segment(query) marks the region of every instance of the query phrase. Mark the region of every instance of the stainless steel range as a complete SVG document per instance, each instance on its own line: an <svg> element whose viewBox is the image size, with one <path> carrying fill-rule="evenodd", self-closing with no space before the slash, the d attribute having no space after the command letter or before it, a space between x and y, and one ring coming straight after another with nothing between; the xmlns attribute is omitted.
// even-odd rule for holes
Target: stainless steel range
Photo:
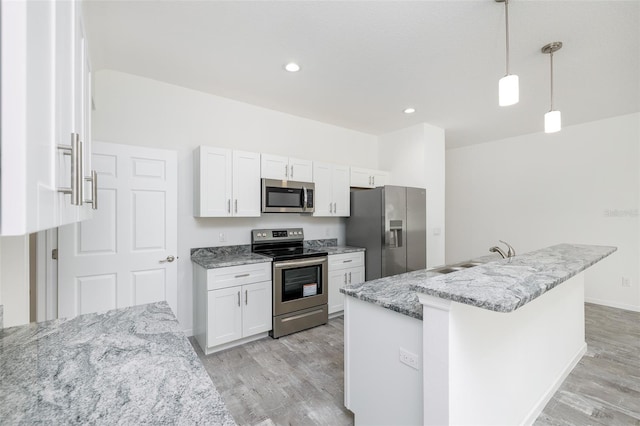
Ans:
<svg viewBox="0 0 640 426"><path fill-rule="evenodd" d="M327 288L328 276L327 267L328 263L327 254L321 250L304 248L303 244L304 236L302 228L293 228L289 229L260 229L252 230L252 252L271 257L273 261L273 325L270 335L275 338L327 323L328 319L328 295Z"/></svg>

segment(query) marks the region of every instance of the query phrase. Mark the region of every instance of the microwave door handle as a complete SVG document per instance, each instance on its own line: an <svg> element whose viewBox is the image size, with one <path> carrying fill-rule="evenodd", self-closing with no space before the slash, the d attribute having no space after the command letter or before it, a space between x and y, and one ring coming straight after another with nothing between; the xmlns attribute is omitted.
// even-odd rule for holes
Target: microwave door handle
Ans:
<svg viewBox="0 0 640 426"><path fill-rule="evenodd" d="M302 188L303 192L303 203L302 210L305 211L306 211L307 208L308 196L306 187L303 186Z"/></svg>

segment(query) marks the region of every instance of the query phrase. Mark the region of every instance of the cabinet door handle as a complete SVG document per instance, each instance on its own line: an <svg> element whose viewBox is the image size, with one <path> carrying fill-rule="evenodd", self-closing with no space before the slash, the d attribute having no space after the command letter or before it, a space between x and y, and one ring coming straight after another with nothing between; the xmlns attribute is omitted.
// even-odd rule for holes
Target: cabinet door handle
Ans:
<svg viewBox="0 0 640 426"><path fill-rule="evenodd" d="M83 195L82 193L84 180L83 167L82 144L77 133L71 133L71 143L69 146L63 145L58 145L56 149L63 151L63 155L69 155L71 158L71 173L70 188L58 188L58 191L67 194L71 194L71 205L82 205L83 201Z"/></svg>
<svg viewBox="0 0 640 426"><path fill-rule="evenodd" d="M240 299L241 295L240 296L240 291L238 291L237 294L237 299L238 307L242 306L241 305Z"/></svg>
<svg viewBox="0 0 640 426"><path fill-rule="evenodd" d="M372 176L372 181L374 187L375 185L375 176Z"/></svg>
<svg viewBox="0 0 640 426"><path fill-rule="evenodd" d="M232 200L228 199L227 208L228 213L230 214L231 212L231 201Z"/></svg>
<svg viewBox="0 0 640 426"><path fill-rule="evenodd" d="M85 199L83 203L90 203L93 210L97 210L98 206L97 176L97 172L92 169L90 177L85 177L84 180L90 182L91 182L91 199Z"/></svg>
<svg viewBox="0 0 640 426"><path fill-rule="evenodd" d="M347 275L348 274L344 273L344 283L346 286L347 282Z"/></svg>
<svg viewBox="0 0 640 426"><path fill-rule="evenodd" d="M289 176L288 165L285 165L285 177L288 178Z"/></svg>
<svg viewBox="0 0 640 426"><path fill-rule="evenodd" d="M241 278L245 277L250 276L250 273L244 273L246 274L235 275L235 278Z"/></svg>
<svg viewBox="0 0 640 426"><path fill-rule="evenodd" d="M332 208L332 203L329 204L330 209L330 213L333 213Z"/></svg>
<svg viewBox="0 0 640 426"><path fill-rule="evenodd" d="M238 213L238 201L236 198L234 202L234 207L235 213Z"/></svg>
<svg viewBox="0 0 640 426"><path fill-rule="evenodd" d="M347 259L349 260L344 260L343 263L349 263L353 261L353 259Z"/></svg>
<svg viewBox="0 0 640 426"><path fill-rule="evenodd" d="M248 290L245 290L245 305L248 305Z"/></svg>
<svg viewBox="0 0 640 426"><path fill-rule="evenodd" d="M291 171L290 176L293 180L294 174L294 169L292 164L290 167Z"/></svg>
<svg viewBox="0 0 640 426"><path fill-rule="evenodd" d="M349 284L351 284L352 280L352 274L353 273L349 272Z"/></svg>
<svg viewBox="0 0 640 426"><path fill-rule="evenodd" d="M337 213L337 204L335 201L333 204L333 212L334 214Z"/></svg>

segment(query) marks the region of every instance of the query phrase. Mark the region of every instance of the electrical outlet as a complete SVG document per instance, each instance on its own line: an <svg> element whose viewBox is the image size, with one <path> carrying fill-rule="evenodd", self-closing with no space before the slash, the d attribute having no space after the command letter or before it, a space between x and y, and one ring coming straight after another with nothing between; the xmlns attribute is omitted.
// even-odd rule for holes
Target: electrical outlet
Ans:
<svg viewBox="0 0 640 426"><path fill-rule="evenodd" d="M419 359L418 355L412 353L400 347L399 352L399 359L401 363L405 364L414 369L419 370L418 357Z"/></svg>
<svg viewBox="0 0 640 426"><path fill-rule="evenodd" d="M622 287L629 288L631 287L631 281L629 277L622 276L622 281L621 283Z"/></svg>
<svg viewBox="0 0 640 426"><path fill-rule="evenodd" d="M219 233L219 242L226 242L226 237L225 233Z"/></svg>

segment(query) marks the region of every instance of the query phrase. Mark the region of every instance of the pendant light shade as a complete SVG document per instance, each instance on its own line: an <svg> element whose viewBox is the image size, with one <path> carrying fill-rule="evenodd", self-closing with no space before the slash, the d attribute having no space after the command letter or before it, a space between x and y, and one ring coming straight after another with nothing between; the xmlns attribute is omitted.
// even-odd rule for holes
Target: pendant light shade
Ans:
<svg viewBox="0 0 640 426"><path fill-rule="evenodd" d="M517 75L507 75L499 80L499 106L508 106L513 105L519 102L519 79Z"/></svg>
<svg viewBox="0 0 640 426"><path fill-rule="evenodd" d="M561 112L552 110L546 113L544 117L545 133L553 133L557 132L561 130Z"/></svg>
<svg viewBox="0 0 640 426"><path fill-rule="evenodd" d="M545 133L554 133L561 130L561 112L554 109L554 90L553 67L553 54L561 48L562 48L562 42L553 42L541 47L542 54L550 54L550 111L545 114Z"/></svg>
<svg viewBox="0 0 640 426"><path fill-rule="evenodd" d="M505 76L499 80L499 106L508 106L513 105L519 102L519 79L517 75L510 74L509 69L510 62L509 61L509 21L508 6L509 0L494 0L497 2L505 4L505 22L506 70Z"/></svg>

